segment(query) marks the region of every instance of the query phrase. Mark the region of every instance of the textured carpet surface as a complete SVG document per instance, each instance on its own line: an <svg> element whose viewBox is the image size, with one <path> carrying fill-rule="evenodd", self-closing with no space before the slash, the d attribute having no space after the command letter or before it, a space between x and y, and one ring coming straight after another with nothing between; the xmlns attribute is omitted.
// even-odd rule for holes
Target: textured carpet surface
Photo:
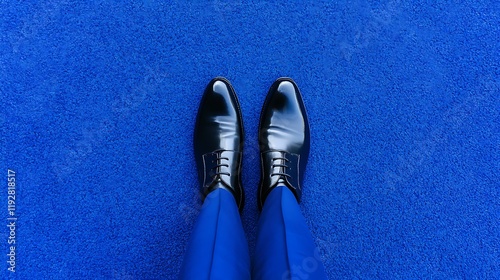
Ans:
<svg viewBox="0 0 500 280"><path fill-rule="evenodd" d="M61 1L1 1L0 16L1 178L0 202L2 224L9 224L8 218L17 218L13 232L5 225L0 232L1 276L22 279L176 279L191 229L201 205L192 152L192 130L200 98L209 79L220 75L230 79L240 98L246 133L243 178L248 200L242 218L250 248L253 255L258 214L255 197L259 173L257 134L258 116L269 86L280 75L294 78L303 93L311 124L312 147L301 207L331 279L500 279L500 57L500 2L492 0L462 1L375 1L369 0L279 3L272 1L192 1L181 3L150 1ZM15 212L8 216L8 178L16 179ZM16 273L9 272L10 234L15 238ZM16 173L8 177L8 168Z"/></svg>

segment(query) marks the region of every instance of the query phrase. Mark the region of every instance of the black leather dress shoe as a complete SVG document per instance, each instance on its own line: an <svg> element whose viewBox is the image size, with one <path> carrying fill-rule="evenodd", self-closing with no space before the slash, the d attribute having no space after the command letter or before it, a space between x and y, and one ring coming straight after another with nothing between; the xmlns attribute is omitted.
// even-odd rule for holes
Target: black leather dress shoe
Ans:
<svg viewBox="0 0 500 280"><path fill-rule="evenodd" d="M279 78L271 87L265 102L261 113L259 129L259 140L261 156L261 179L258 194L258 199L259 209L262 209L266 198L273 189L280 186L288 187L300 203L302 188L302 183L310 149L310 134L309 125L304 104L299 89L293 80L289 78Z"/></svg>
<svg viewBox="0 0 500 280"><path fill-rule="evenodd" d="M194 152L199 174L199 178L202 188L202 192L205 198L212 190L221 188L229 191L234 195L240 212L243 208L244 202L244 193L242 187L240 174L241 170L243 139L243 126L239 103L234 90L230 83L224 78L219 77L212 80L208 85L205 91L200 104L196 121L194 136Z"/></svg>

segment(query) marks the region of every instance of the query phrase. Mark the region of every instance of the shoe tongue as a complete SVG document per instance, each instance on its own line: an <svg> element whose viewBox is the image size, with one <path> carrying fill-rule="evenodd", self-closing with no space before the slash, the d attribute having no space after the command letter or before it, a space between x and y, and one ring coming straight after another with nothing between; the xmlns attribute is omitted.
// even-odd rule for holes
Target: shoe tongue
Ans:
<svg viewBox="0 0 500 280"><path fill-rule="evenodd" d="M291 186L285 179L281 178L276 182L275 186L278 187L286 187L290 188Z"/></svg>
<svg viewBox="0 0 500 280"><path fill-rule="evenodd" d="M210 188L213 189L223 188L227 189L230 188L228 184L223 180L221 178L217 178L219 179L214 180L211 185Z"/></svg>
<svg viewBox="0 0 500 280"><path fill-rule="evenodd" d="M288 185L285 183L287 183L285 179L286 178L280 177L277 181L277 186L284 186Z"/></svg>

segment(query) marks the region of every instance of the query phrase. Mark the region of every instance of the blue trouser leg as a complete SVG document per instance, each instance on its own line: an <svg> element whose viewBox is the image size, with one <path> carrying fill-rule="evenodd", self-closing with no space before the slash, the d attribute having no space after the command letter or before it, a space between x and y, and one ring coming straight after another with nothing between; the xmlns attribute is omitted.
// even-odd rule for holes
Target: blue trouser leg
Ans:
<svg viewBox="0 0 500 280"><path fill-rule="evenodd" d="M237 205L233 196L229 191L222 189L216 189L206 197L192 234L181 270L180 279L193 279L197 280L212 279L250 279L250 260L248 248Z"/></svg>
<svg viewBox="0 0 500 280"><path fill-rule="evenodd" d="M253 267L252 271L253 279L263 280L302 279L309 279L314 280L327 279L319 254L296 199L290 190L285 187L277 187L267 196L260 218L257 238L256 253L253 262Z"/></svg>

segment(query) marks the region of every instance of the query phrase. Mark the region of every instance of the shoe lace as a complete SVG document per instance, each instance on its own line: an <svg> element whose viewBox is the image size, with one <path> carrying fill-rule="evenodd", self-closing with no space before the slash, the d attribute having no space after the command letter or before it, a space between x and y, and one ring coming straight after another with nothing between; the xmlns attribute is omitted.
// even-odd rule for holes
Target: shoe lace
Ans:
<svg viewBox="0 0 500 280"><path fill-rule="evenodd" d="M290 161L290 160L284 157L284 156L282 157L277 157L273 158L273 162L272 167L274 171L275 166L276 167L282 167L286 169L288 168L288 165L285 164ZM288 174L283 172L275 172L271 173L271 176L281 176L290 177L292 176ZM281 161L279 162L281 163L274 163L277 160Z"/></svg>
<svg viewBox="0 0 500 280"><path fill-rule="evenodd" d="M217 153L217 157L214 161L216 162L216 165L210 169L214 170L212 177L213 178L214 178L221 175L225 175L230 176L230 173L228 172L221 172L221 167L228 167L230 166L226 163L222 163L222 160L230 161L228 157L223 157L222 158L221 153Z"/></svg>

